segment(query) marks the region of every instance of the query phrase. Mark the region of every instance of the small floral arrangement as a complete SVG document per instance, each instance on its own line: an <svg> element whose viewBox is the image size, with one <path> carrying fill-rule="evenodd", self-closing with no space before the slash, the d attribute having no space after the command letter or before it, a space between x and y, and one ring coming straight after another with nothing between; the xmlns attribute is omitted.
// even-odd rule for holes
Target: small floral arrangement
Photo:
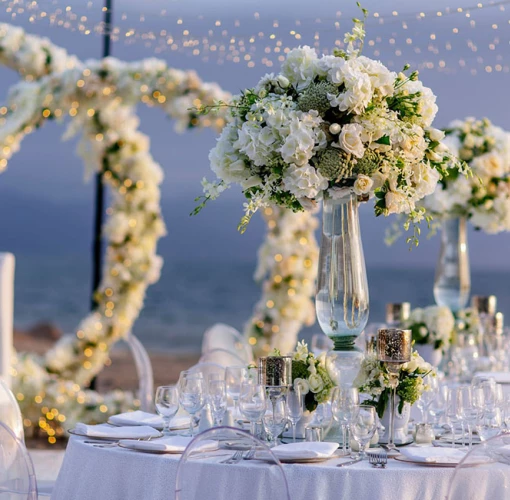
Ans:
<svg viewBox="0 0 510 500"><path fill-rule="evenodd" d="M377 412L380 418L382 418L390 398L390 392L396 381L396 393L400 399L397 411L402 412L404 403L414 404L421 396L423 392L431 389L423 382L423 378L427 375L435 372L433 368L430 364L425 362L417 352L413 350L411 361L402 365L397 380L389 373L384 363L380 362L375 355L367 355L362 362L360 370L353 383L353 386L358 388L360 392L371 396L371 400L367 401L366 404L371 404L376 407Z"/></svg>
<svg viewBox="0 0 510 500"><path fill-rule="evenodd" d="M446 132L445 142L454 154L471 166L473 177L462 176L456 166L449 167L437 190L422 203L435 216L468 216L472 224L490 234L510 230L510 133L494 125L486 118L479 120L470 117L463 121L457 120L451 123Z"/></svg>
<svg viewBox="0 0 510 500"><path fill-rule="evenodd" d="M292 375L294 387L299 387L304 397L305 406L308 411L314 411L318 405L329 400L334 383L330 376L326 367L326 354L324 353L317 357L311 352L309 352L307 344L303 341L298 343L296 350L293 355L292 368Z"/></svg>
<svg viewBox="0 0 510 500"><path fill-rule="evenodd" d="M345 35L345 50L318 57L314 49L304 46L289 51L279 74L268 74L261 79L256 87L244 91L230 102L217 105L231 107L231 117L209 156L212 169L219 180L213 183L203 180L204 196L194 213L198 212L208 200L216 198L233 183L239 183L247 200L239 228L242 233L253 215L259 208L274 204L296 211L313 208L324 197L343 196L344 189L355 193L362 202L375 197L375 216L397 213L407 214L406 229L426 218L426 208L415 206L419 200L433 192L446 167L452 158L442 140L445 134L431 126L438 109L435 95L419 81L417 71L406 74L408 65L398 74L390 71L380 62L361 55L365 35L364 20L354 19L354 29ZM420 228L415 226L415 235L409 239L416 243ZM211 106L198 111L208 113ZM362 9L366 19L367 11Z"/></svg>
<svg viewBox="0 0 510 500"><path fill-rule="evenodd" d="M434 349L440 349L444 346L449 344L455 327L455 319L451 311L448 307L434 306L430 306L425 308L417 308L412 311L409 318L404 327L412 331L412 339L417 344L429 344L434 346Z"/></svg>
<svg viewBox="0 0 510 500"><path fill-rule="evenodd" d="M456 333L472 334L473 335L478 336L482 327L480 317L477 310L473 308L467 308L457 312L457 321L455 327Z"/></svg>

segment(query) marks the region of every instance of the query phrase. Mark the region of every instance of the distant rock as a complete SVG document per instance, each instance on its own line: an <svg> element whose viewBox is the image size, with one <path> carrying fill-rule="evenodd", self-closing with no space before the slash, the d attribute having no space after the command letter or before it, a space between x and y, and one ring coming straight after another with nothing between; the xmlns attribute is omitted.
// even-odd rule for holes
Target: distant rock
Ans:
<svg viewBox="0 0 510 500"><path fill-rule="evenodd" d="M37 339L55 341L61 338L63 334L62 330L57 326L54 323L41 321L37 323L28 329L25 333Z"/></svg>

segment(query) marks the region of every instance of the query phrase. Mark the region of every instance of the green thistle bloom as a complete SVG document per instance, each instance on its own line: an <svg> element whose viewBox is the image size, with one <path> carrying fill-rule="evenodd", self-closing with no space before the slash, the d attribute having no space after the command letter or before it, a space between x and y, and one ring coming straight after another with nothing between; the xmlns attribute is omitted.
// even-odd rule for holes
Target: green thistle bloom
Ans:
<svg viewBox="0 0 510 500"><path fill-rule="evenodd" d="M324 150L317 159L315 163L316 167L323 176L329 180L334 181L338 181L344 178L351 177L354 165L351 159L351 155L340 149L331 147Z"/></svg>
<svg viewBox="0 0 510 500"><path fill-rule="evenodd" d="M299 97L298 102L298 109L304 112L307 112L311 110L316 110L321 115L325 114L331 107L327 94L330 93L337 93L338 89L335 85L326 81L321 81L316 83L312 83Z"/></svg>
<svg viewBox="0 0 510 500"><path fill-rule="evenodd" d="M358 159L354 169L357 174L362 174L370 176L380 167L381 163L381 158L380 154L370 149L366 149L364 155L361 159Z"/></svg>

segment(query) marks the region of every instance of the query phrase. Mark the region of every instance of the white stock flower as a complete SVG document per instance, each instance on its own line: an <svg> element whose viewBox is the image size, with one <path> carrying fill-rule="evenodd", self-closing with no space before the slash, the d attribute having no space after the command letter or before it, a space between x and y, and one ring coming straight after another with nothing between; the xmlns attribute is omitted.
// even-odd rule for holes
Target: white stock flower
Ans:
<svg viewBox="0 0 510 500"><path fill-rule="evenodd" d="M352 154L358 158L362 158L364 154L365 149L361 140L361 133L363 129L361 125L354 123L343 125L339 138L338 143L341 148L348 153Z"/></svg>

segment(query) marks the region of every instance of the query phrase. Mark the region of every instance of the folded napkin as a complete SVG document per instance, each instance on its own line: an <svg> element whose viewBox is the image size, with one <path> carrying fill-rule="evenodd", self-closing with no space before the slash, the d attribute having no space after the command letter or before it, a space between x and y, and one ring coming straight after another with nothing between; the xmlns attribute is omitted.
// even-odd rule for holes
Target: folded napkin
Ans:
<svg viewBox="0 0 510 500"><path fill-rule="evenodd" d="M109 420L112 424L120 426L136 426L145 425L150 426L156 428L163 428L163 419L158 415L150 413L145 412L140 410L135 410L137 411L127 412L116 415L110 417Z"/></svg>
<svg viewBox="0 0 510 500"><path fill-rule="evenodd" d="M425 447L403 447L399 449L400 453L406 457L417 462L432 463L447 463L458 464L466 455L466 453L458 449L449 447L436 447L429 446Z"/></svg>
<svg viewBox="0 0 510 500"><path fill-rule="evenodd" d="M177 436L171 436L147 441L135 441L129 440L125 441L121 440L119 443L122 447L126 447L146 451L164 452L173 453L183 453L186 448L192 439L191 437ZM196 451L210 451L218 449L218 441L210 440L205 441L195 448Z"/></svg>
<svg viewBox="0 0 510 500"><path fill-rule="evenodd" d="M321 458L326 458L332 456L335 451L339 446L337 443L323 442L302 442L298 443L293 443L278 445L271 449L271 450L278 459L298 459Z"/></svg>
<svg viewBox="0 0 510 500"><path fill-rule="evenodd" d="M130 426L116 427L108 424L88 425L81 423L77 423L74 430L79 434L91 437L96 437L118 439L138 439L158 437L162 434L151 426Z"/></svg>

